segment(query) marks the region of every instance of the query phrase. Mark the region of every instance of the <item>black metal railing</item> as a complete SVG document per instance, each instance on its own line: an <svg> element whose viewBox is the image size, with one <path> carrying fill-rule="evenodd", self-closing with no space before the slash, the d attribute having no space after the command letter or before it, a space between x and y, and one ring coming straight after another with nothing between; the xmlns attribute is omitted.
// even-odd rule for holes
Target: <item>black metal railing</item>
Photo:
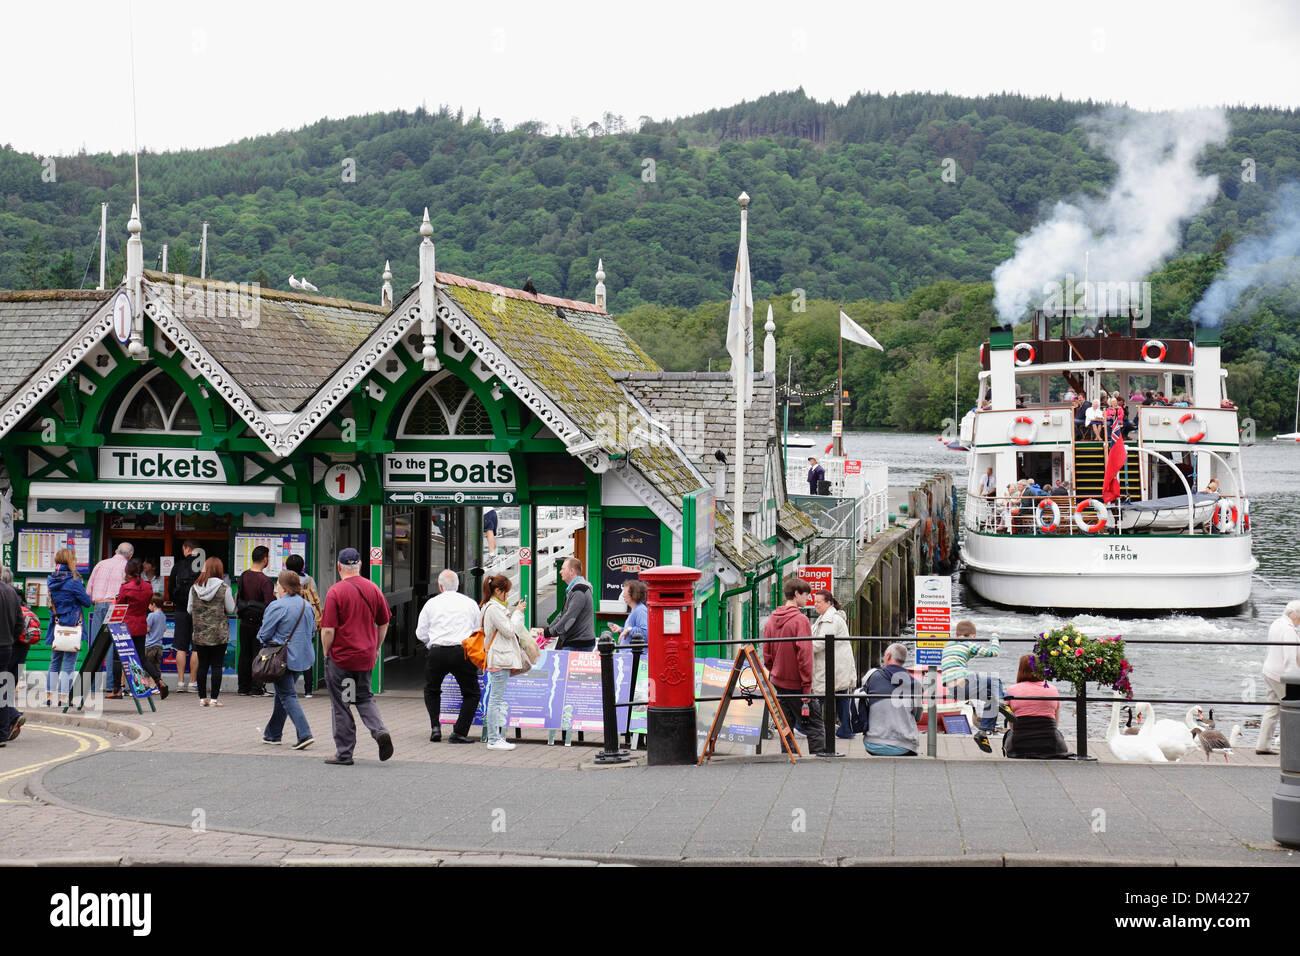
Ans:
<svg viewBox="0 0 1300 956"><path fill-rule="evenodd" d="M932 665L921 679L913 676L912 681L921 685L922 694L867 694L860 686L851 692L839 692L834 689L835 644L843 642L867 641L905 644L909 642L894 636L850 636L772 638L765 640L709 640L709 645L722 646L760 645L818 640L825 643L825 689L818 697L822 700L822 716L825 729L825 752L819 756L837 757L835 726L837 719L836 700L877 700L886 699L919 701L927 716L928 756L936 756L938 691L941 681L938 668ZM1083 760L1094 760L1087 753L1087 704L1092 703L1104 704L1125 703L1176 704L1255 708L1270 708L1278 705L1270 701L1225 700L1204 698L1126 697L1087 694L1085 688L1084 693L1059 697L1061 702L1072 701L1076 706L1077 758ZM1275 646L1275 642L1232 640L1175 641L1160 639L1123 639L1126 647L1139 645L1266 647ZM631 645L634 652L631 687L635 688L641 653L648 645ZM999 644L1038 644L1036 638L999 638ZM731 700L763 699L757 691L742 691ZM813 694L791 693L776 693L778 699L810 699ZM645 707L647 700L613 703L614 708ZM1003 695L1000 701L1039 700L1044 698ZM721 702L722 696L697 696L696 702ZM988 639L962 637L962 641L975 644L990 643ZM983 700L968 695L960 700Z"/></svg>

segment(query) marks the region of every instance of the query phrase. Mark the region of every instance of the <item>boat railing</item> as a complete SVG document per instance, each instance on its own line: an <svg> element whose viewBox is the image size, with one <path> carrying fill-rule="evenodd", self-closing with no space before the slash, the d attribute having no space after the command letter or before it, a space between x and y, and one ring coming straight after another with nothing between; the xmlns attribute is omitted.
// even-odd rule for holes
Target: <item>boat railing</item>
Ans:
<svg viewBox="0 0 1300 956"><path fill-rule="evenodd" d="M986 535L1067 537L1085 537L1139 535L1150 533L1149 529L1125 527L1126 506L1141 503L1117 500L1107 504L1097 496L1082 496L1073 494L1040 496L1024 495L991 497L968 492L965 510L965 522L968 529ZM1249 532L1249 503L1247 499L1229 495L1219 497L1213 504L1188 497L1187 504L1177 507L1178 527L1161 527L1164 533L1236 535Z"/></svg>

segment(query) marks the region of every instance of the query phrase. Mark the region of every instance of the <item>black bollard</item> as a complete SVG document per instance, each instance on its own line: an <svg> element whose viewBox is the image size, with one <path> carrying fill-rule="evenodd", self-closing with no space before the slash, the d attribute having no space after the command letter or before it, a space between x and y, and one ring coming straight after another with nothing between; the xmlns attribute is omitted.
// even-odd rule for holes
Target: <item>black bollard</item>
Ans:
<svg viewBox="0 0 1300 956"><path fill-rule="evenodd" d="M599 764L623 764L631 762L628 750L618 748L617 712L615 694L614 664L613 660L614 644L609 635L605 634L597 641L597 648L600 656L601 670L604 748L596 757L595 762Z"/></svg>
<svg viewBox="0 0 1300 956"><path fill-rule="evenodd" d="M1083 761L1096 761L1098 758L1088 755L1086 697L1086 684L1076 688L1076 724L1077 752L1068 759Z"/></svg>
<svg viewBox="0 0 1300 956"><path fill-rule="evenodd" d="M1280 705L1280 778L1272 799L1272 827L1274 840L1285 847L1300 848L1300 671L1292 669L1281 675L1287 691ZM1256 747L1268 747L1272 742L1260 740Z"/></svg>
<svg viewBox="0 0 1300 956"><path fill-rule="evenodd" d="M825 739L825 747L821 756L830 757L842 756L836 752L836 739L837 714L835 704L835 650L836 640L832 634L825 639L825 678L823 706L823 716Z"/></svg>

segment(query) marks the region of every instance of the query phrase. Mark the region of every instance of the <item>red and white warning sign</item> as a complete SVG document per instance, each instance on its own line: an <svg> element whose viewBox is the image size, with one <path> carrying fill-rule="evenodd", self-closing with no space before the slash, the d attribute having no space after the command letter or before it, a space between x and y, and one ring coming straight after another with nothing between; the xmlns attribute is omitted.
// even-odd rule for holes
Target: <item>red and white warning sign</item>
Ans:
<svg viewBox="0 0 1300 956"><path fill-rule="evenodd" d="M370 562L371 566L379 566L383 564L383 551L381 547L372 547L370 550Z"/></svg>
<svg viewBox="0 0 1300 956"><path fill-rule="evenodd" d="M531 548L527 547L521 547L518 551L518 558L520 566L530 566L532 562L531 557Z"/></svg>

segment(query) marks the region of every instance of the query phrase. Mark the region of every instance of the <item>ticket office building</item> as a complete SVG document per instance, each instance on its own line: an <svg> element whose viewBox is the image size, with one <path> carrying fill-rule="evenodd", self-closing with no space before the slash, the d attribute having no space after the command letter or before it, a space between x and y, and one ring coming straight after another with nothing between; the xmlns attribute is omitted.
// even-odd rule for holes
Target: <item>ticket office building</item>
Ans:
<svg viewBox="0 0 1300 956"><path fill-rule="evenodd" d="M377 688L413 685L422 679L422 651L413 634L419 611L444 567L458 571L462 590L477 596L482 573L505 573L528 602L529 624L544 624L564 601L555 563L566 553L578 556L597 590L597 622L621 620L620 582L651 563L708 563L697 598L698 632L703 640L722 628L717 597L775 561L773 544L746 534L736 550L727 513L691 524L692 542L683 550L683 499L711 483L667 436L652 434L645 408L613 378L614 373L658 370L599 305L552 298L429 271L407 296L390 308L262 289L252 306L223 299L225 284L144 271L109 292L0 292L0 329L13 346L0 361L0 486L10 488L15 532L2 555L22 588L44 606L43 583L59 547L74 546L83 573L126 540L165 574L190 538L238 577L257 544L269 546L273 573L290 553L301 553L322 594L335 580L337 550L356 546L395 614L376 673ZM610 409L642 429L606 429ZM46 667L48 652L40 644L29 654L28 669ZM699 548L708 525L718 546Z"/></svg>

